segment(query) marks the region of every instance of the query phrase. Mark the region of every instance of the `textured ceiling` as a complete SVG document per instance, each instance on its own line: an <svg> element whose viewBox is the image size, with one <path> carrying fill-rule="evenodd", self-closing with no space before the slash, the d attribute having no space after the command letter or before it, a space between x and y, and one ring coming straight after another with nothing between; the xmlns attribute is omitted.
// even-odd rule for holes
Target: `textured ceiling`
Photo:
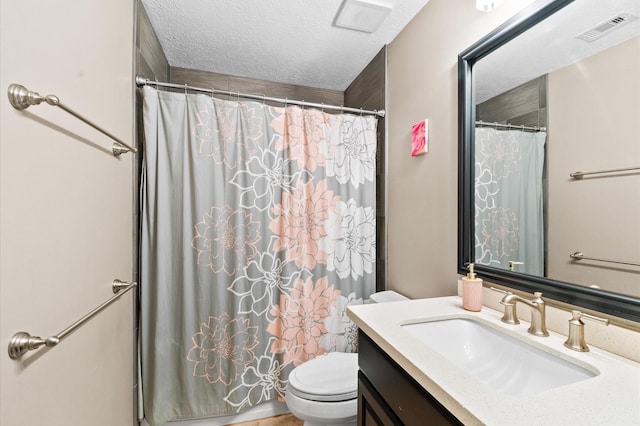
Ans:
<svg viewBox="0 0 640 426"><path fill-rule="evenodd" d="M377 0L394 8L376 32L371 34L334 27L332 23L342 0L142 0L168 60L171 66L208 71L237 76L343 91L348 86L384 45L388 44L422 8L430 0Z"/></svg>

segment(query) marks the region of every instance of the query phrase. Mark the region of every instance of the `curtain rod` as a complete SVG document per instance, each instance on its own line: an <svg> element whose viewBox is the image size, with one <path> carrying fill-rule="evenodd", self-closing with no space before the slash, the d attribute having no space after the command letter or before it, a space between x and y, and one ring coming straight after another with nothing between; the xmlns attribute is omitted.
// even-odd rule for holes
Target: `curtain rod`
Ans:
<svg viewBox="0 0 640 426"><path fill-rule="evenodd" d="M545 131L548 129L545 127L539 127L535 126L535 127L521 125L503 124L495 122L493 123L481 121L476 121L476 125L482 126L486 126L498 128L499 127L511 129L525 130L540 131Z"/></svg>
<svg viewBox="0 0 640 426"><path fill-rule="evenodd" d="M147 85L159 87L187 90L205 93L231 96L263 101L267 101L301 106L321 109L338 110L342 112L348 112L360 114L374 115L380 117L385 117L385 110L368 110L332 105L294 100L285 99L281 98L269 97L262 95L249 94L238 92L234 92L209 88L203 88L191 86L185 84L183 85L165 82L154 81L140 76L136 76L135 80L136 86L141 87Z"/></svg>

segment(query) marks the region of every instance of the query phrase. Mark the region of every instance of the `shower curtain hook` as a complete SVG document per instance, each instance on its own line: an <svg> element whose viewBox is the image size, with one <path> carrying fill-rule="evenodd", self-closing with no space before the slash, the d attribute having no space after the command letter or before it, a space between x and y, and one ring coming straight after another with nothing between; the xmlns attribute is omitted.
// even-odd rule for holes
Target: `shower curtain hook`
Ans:
<svg viewBox="0 0 640 426"><path fill-rule="evenodd" d="M187 85L185 82L184 87L184 92L186 96L187 94Z"/></svg>
<svg viewBox="0 0 640 426"><path fill-rule="evenodd" d="M285 108L287 108L288 98L285 98L284 105Z"/></svg>
<svg viewBox="0 0 640 426"><path fill-rule="evenodd" d="M158 81L159 80L155 80L155 84L156 90L159 90Z"/></svg>
<svg viewBox="0 0 640 426"><path fill-rule="evenodd" d="M521 125L521 131L524 132L525 130L525 126L523 125Z"/></svg>
<svg viewBox="0 0 640 426"><path fill-rule="evenodd" d="M344 114L344 105L342 105L340 106L341 114Z"/></svg>
<svg viewBox="0 0 640 426"><path fill-rule="evenodd" d="M265 94L262 95L263 99L263 103L262 101L263 106L265 106L265 102L266 98Z"/></svg>
<svg viewBox="0 0 640 426"><path fill-rule="evenodd" d="M361 106L360 111L360 115L362 118L363 114L363 109Z"/></svg>
<svg viewBox="0 0 640 426"><path fill-rule="evenodd" d="M215 89L213 86L211 89L211 98L213 102L214 99L214 95Z"/></svg>
<svg viewBox="0 0 640 426"><path fill-rule="evenodd" d="M321 112L325 113L324 112L324 101L321 105Z"/></svg>
<svg viewBox="0 0 640 426"><path fill-rule="evenodd" d="M306 101L302 100L302 108L304 111L305 107L305 102Z"/></svg>
<svg viewBox="0 0 640 426"><path fill-rule="evenodd" d="M237 92L237 102L240 102L240 94L238 89Z"/></svg>

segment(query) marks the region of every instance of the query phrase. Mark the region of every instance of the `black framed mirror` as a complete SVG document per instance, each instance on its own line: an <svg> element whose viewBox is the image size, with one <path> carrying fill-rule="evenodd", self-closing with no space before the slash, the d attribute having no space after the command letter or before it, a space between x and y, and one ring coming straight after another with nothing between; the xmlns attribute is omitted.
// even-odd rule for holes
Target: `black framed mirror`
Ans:
<svg viewBox="0 0 640 426"><path fill-rule="evenodd" d="M458 273L464 274L468 271L467 266L470 262L476 263L475 270L484 280L526 292L542 291L547 298L574 305L634 321L640 322L640 298L631 292L630 294L590 287L584 283L551 277L546 274L547 262L543 267L545 273L525 273L502 266L496 266L489 262L485 264L479 263L476 251L476 175L475 166L476 147L475 142L477 106L476 102L475 71L479 61L511 42L519 36L532 29L560 11L567 12L574 0L551 0L544 2L537 2L513 17L459 55L458 60L458 109L459 158L458 182L459 188L458 203ZM640 290L640 275L637 269L631 271L632 279L637 286L633 292Z"/></svg>

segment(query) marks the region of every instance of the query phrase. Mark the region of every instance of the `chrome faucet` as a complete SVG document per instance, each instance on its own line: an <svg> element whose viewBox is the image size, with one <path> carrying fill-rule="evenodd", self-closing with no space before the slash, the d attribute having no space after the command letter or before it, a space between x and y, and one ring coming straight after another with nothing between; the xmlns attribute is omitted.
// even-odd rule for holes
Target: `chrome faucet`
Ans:
<svg viewBox="0 0 640 426"><path fill-rule="evenodd" d="M525 299L509 292L503 298L500 303L505 306L504 314L501 320L506 323L513 324L520 324L516 312L516 303L520 302L527 306L531 309L531 324L528 330L529 333L537 336L548 336L549 333L546 327L546 320L545 301L541 298L542 292L534 292L534 298L530 300Z"/></svg>

